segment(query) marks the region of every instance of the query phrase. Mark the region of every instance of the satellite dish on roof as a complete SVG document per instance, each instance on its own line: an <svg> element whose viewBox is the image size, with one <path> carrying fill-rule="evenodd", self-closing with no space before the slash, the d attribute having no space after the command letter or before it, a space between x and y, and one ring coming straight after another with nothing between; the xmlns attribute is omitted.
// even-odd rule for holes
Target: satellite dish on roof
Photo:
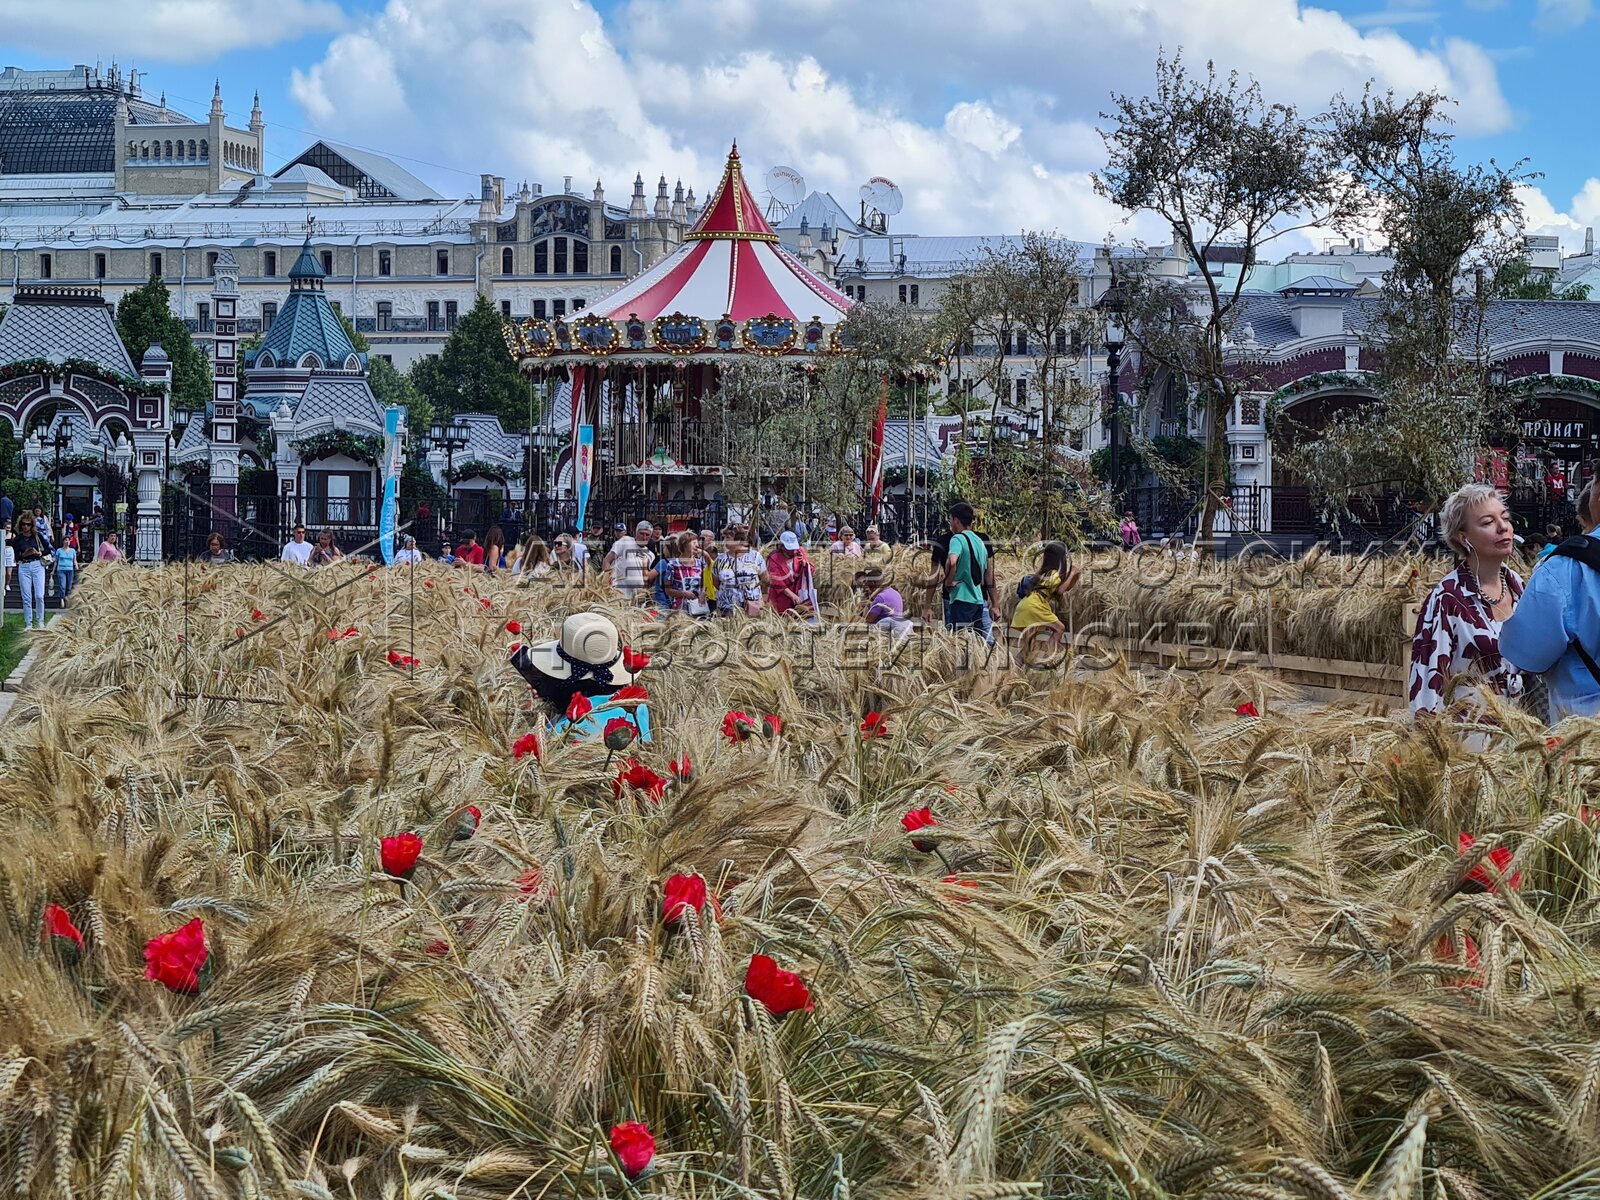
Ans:
<svg viewBox="0 0 1600 1200"><path fill-rule="evenodd" d="M800 172L791 167L779 165L768 169L764 178L767 200L766 216L769 220L783 220L805 196L805 181Z"/></svg>
<svg viewBox="0 0 1600 1200"><path fill-rule="evenodd" d="M862 205L862 224L873 231L880 233L887 232L887 219L900 213L904 206L903 193L890 179L880 176L871 178L861 188L859 193Z"/></svg>

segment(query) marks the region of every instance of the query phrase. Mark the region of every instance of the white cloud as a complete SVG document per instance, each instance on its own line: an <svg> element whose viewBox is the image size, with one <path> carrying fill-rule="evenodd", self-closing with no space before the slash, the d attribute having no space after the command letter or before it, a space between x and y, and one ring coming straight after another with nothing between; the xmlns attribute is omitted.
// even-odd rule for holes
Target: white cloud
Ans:
<svg viewBox="0 0 1600 1200"><path fill-rule="evenodd" d="M122 0L6 0L3 39L9 45L72 62L83 60L86 45L112 47L123 63L149 61L200 62L241 48L269 46L313 32L333 31L343 25L343 14L334 0L144 0L139 4Z"/></svg>
<svg viewBox="0 0 1600 1200"><path fill-rule="evenodd" d="M1266 95L1320 108L1335 92L1357 93L1368 79L1403 92L1435 87L1459 99L1458 128L1465 132L1504 128L1511 118L1490 57L1477 45L1450 39L1425 52L1390 31L1361 32L1340 16L1285 0L1021 0L979 8L946 0L814 0L808 5L776 5L764 0L634 0L607 25L587 0L393 0L334 40L321 61L293 75L292 94L321 132L359 144L385 147L474 175L487 169L517 179L603 178L611 199L625 201L636 170L652 185L660 172L703 191L715 183L729 141L736 136L753 180L770 163L789 163L850 207L858 185L873 174L896 179L908 199L898 226L909 231L991 233L1043 228L1092 241L1109 234L1163 238L1146 220L1130 227L1094 192L1088 175L1105 157L1094 127L1110 92L1147 90L1157 49L1180 47L1195 66L1210 58L1260 78ZM476 191L464 178L452 190Z"/></svg>
<svg viewBox="0 0 1600 1200"><path fill-rule="evenodd" d="M1559 32L1578 28L1587 22L1592 14L1592 0L1537 0L1535 23L1542 29Z"/></svg>

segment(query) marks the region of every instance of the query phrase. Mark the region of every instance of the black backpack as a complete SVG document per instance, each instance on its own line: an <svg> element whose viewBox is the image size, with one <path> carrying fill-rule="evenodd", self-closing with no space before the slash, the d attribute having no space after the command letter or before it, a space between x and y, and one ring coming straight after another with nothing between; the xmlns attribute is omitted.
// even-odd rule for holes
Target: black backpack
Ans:
<svg viewBox="0 0 1600 1200"><path fill-rule="evenodd" d="M1551 551L1550 557L1561 557L1573 559L1596 571L1600 571L1600 540L1586 535L1578 535L1564 540ZM1577 640L1573 639L1569 643L1596 681L1600 684L1600 666L1591 655Z"/></svg>

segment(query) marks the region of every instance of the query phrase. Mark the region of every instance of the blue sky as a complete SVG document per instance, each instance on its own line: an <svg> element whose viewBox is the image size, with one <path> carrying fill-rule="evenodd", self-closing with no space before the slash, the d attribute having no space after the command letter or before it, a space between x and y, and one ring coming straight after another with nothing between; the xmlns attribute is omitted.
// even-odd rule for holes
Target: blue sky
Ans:
<svg viewBox="0 0 1600 1200"><path fill-rule="evenodd" d="M636 171L653 186L661 174L702 191L714 183L729 141L736 136L752 173L786 162L847 203L868 175L888 174L907 192L906 232L969 233L1052 227L1078 238L1161 235L1142 221L1128 225L1095 195L1088 177L1102 157L1093 125L1109 91L1143 91L1159 46L1259 77L1268 93L1313 108L1335 91L1357 92L1367 77L1405 93L1432 86L1459 97L1460 152L1507 162L1524 157L1544 176L1527 196L1531 224L1577 241L1585 224L1600 223L1600 183L1588 155L1587 106L1573 102L1597 30L1590 0L1338 0L1313 7L1286 0L1023 0L983 8L954 0L817 0L781 6L766 0L142 0L7 0L0 61L21 66L60 66L97 59L140 67L151 96L164 89L173 105L202 115L220 75L229 116L242 124L258 87L269 126L269 168L320 135L390 153L446 193L475 194L480 170L555 187L570 173L585 191L601 178L611 199L625 199Z"/></svg>

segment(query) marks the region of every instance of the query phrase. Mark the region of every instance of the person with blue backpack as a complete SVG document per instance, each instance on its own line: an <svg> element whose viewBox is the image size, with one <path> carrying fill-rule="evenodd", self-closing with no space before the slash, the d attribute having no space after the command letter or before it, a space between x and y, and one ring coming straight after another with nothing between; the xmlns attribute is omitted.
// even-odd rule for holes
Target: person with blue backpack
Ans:
<svg viewBox="0 0 1600 1200"><path fill-rule="evenodd" d="M1540 562L1527 583L1517 607L1500 629L1501 655L1523 671L1540 674L1549 703L1548 719L1554 722L1570 716L1600 713L1600 489L1592 479L1578 497L1577 512L1585 533L1558 543Z"/></svg>

